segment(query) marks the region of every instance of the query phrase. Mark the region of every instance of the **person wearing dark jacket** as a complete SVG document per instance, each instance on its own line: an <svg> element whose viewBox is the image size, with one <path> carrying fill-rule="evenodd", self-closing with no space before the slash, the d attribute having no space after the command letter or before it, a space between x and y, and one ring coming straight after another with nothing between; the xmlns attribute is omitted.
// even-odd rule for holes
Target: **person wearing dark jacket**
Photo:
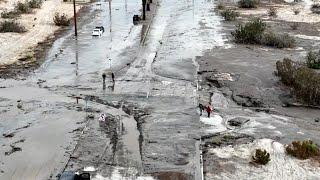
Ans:
<svg viewBox="0 0 320 180"><path fill-rule="evenodd" d="M209 101L208 107L207 105L206 109L208 116L209 119L210 117L211 112L212 114L213 108L210 102Z"/></svg>

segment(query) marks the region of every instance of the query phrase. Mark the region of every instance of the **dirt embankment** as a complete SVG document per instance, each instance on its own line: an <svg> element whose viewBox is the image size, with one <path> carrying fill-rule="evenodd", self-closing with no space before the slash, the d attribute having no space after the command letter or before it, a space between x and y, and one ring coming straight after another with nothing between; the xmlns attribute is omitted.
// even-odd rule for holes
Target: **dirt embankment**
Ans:
<svg viewBox="0 0 320 180"><path fill-rule="evenodd" d="M43 55L48 46L50 46L63 29L57 26L53 22L53 18L56 12L67 15L70 19L73 15L73 5L70 3L66 3L61 0L56 1L54 0L43 1L43 3L40 9L34 9L32 13L28 14L23 14L15 20L26 28L27 32L23 33L0 33L0 77L3 78L11 77L18 73L26 72L34 69L35 66L39 65L38 61ZM9 1L0 2L0 13L4 11L12 11L15 5L19 1L15 0L7 0ZM77 12L81 9L82 5L77 5ZM0 21L4 21L7 19L0 18Z"/></svg>

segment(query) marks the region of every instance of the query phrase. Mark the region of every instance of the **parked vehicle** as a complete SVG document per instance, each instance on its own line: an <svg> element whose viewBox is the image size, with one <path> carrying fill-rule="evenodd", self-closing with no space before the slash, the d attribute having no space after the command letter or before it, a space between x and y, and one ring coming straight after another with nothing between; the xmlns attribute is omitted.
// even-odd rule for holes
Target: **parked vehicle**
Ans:
<svg viewBox="0 0 320 180"><path fill-rule="evenodd" d="M100 29L95 28L92 33L92 36L102 36L103 31Z"/></svg>
<svg viewBox="0 0 320 180"><path fill-rule="evenodd" d="M105 31L105 30L103 26L98 26L94 28L96 29L100 29L102 32L103 34Z"/></svg>

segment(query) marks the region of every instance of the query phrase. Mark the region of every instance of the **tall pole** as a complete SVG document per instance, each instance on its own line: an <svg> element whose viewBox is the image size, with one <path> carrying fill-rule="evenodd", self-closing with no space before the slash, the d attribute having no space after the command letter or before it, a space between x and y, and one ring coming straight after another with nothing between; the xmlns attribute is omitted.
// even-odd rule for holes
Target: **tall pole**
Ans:
<svg viewBox="0 0 320 180"><path fill-rule="evenodd" d="M146 20L146 9L145 8L146 4L146 0L142 0L142 5L143 15L142 19L145 20Z"/></svg>
<svg viewBox="0 0 320 180"><path fill-rule="evenodd" d="M77 33L77 23L76 10L76 5L75 0L73 0L74 16L74 19L75 33L76 38L78 34Z"/></svg>

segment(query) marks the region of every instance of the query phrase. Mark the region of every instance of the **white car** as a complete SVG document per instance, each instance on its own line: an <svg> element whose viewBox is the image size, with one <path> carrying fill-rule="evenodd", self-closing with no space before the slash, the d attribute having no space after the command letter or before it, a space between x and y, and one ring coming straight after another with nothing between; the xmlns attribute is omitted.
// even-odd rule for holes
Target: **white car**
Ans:
<svg viewBox="0 0 320 180"><path fill-rule="evenodd" d="M103 31L101 29L95 28L92 33L92 36L102 36Z"/></svg>

